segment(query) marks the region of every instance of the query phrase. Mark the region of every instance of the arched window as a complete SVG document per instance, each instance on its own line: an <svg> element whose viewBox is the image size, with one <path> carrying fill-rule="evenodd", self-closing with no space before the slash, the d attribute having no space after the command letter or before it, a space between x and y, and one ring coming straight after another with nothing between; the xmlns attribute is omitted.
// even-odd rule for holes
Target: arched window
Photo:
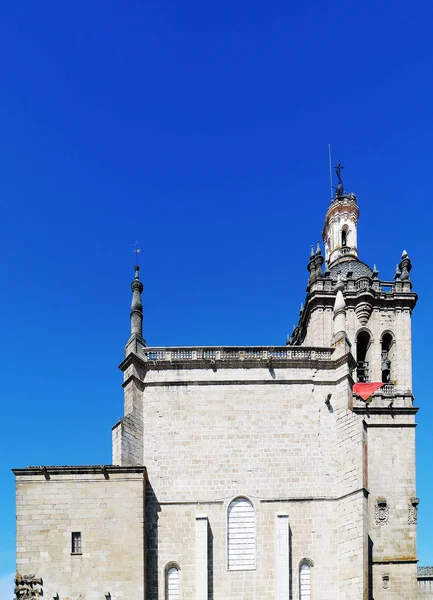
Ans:
<svg viewBox="0 0 433 600"><path fill-rule="evenodd" d="M303 559L300 564L299 571L299 590L300 588L299 596L300 600L311 600L312 596L312 568L314 563L309 559Z"/></svg>
<svg viewBox="0 0 433 600"><path fill-rule="evenodd" d="M179 568L174 565L168 565L166 568L166 596L165 594L166 600L180 600L180 579Z"/></svg>
<svg viewBox="0 0 433 600"><path fill-rule="evenodd" d="M356 349L357 371L357 382L369 382L369 352L371 340L369 333L366 331L359 331L357 338Z"/></svg>
<svg viewBox="0 0 433 600"><path fill-rule="evenodd" d="M346 247L347 245L347 238L348 230L347 226L344 226L341 232L341 245L342 247Z"/></svg>
<svg viewBox="0 0 433 600"><path fill-rule="evenodd" d="M381 355L382 365L381 363L382 381L384 383L389 383L391 380L392 354L393 336L389 331L383 334L381 342Z"/></svg>
<svg viewBox="0 0 433 600"><path fill-rule="evenodd" d="M256 550L255 514L253 504L246 497L240 497L235 499L229 504L228 511L228 522L227 537L228 554L227 558L229 570L246 570L255 569L256 563L255 556Z"/></svg>

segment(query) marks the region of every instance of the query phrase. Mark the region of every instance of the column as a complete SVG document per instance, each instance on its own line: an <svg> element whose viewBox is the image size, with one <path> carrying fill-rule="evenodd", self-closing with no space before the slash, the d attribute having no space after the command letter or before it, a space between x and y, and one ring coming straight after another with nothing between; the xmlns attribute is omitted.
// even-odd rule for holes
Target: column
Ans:
<svg viewBox="0 0 433 600"><path fill-rule="evenodd" d="M196 560L196 600L208 600L208 519L206 515L196 517L195 532Z"/></svg>
<svg viewBox="0 0 433 600"><path fill-rule="evenodd" d="M278 513L276 523L276 600L290 600L290 547L289 530L290 530L288 514L284 513Z"/></svg>

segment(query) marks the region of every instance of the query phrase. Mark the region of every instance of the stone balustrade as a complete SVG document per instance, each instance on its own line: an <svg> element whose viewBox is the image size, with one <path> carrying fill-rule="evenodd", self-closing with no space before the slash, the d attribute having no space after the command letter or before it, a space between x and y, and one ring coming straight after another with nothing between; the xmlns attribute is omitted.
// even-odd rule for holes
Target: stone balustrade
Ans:
<svg viewBox="0 0 433 600"><path fill-rule="evenodd" d="M355 294L363 290L373 289L376 292L384 294L401 293L407 293L411 292L411 285L410 281L382 281L378 279L373 279L368 277L364 277L357 280L348 278L344 280L345 288L344 294L356 293ZM320 279L316 279L311 285L311 291L319 291L332 292L334 289L337 282L327 278Z"/></svg>
<svg viewBox="0 0 433 600"><path fill-rule="evenodd" d="M287 360L300 361L314 360L319 361L330 361L334 350L330 348L289 347L285 346L270 347L266 346L252 346L240 347L172 347L168 348L160 347L147 347L142 349L141 354L145 361L162 362L192 361L223 362L235 362L250 361L261 362L265 364L282 362Z"/></svg>

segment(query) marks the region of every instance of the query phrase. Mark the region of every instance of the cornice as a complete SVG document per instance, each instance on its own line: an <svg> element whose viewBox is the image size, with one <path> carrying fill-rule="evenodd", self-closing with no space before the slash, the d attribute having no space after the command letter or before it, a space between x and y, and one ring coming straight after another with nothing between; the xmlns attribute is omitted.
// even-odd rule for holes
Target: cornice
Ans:
<svg viewBox="0 0 433 600"><path fill-rule="evenodd" d="M364 407L353 407L353 412L357 414L364 415L388 415L393 417L397 416L408 415L416 415L419 409L420 408L414 407L394 407L390 406L386 407L370 407L367 405Z"/></svg>
<svg viewBox="0 0 433 600"><path fill-rule="evenodd" d="M47 480L50 475L67 475L72 474L76 475L101 474L105 475L116 474L131 474L135 473L140 474L147 474L146 466L131 466L109 465L94 465L68 466L31 466L24 468L11 469L15 476L25 476L44 475Z"/></svg>

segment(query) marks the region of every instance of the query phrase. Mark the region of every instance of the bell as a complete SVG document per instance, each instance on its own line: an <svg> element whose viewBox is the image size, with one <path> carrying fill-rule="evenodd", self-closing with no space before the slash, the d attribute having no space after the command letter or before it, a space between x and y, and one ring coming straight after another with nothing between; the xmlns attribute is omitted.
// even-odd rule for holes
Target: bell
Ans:
<svg viewBox="0 0 433 600"><path fill-rule="evenodd" d="M383 360L382 363L382 371L389 371L390 366L390 362L386 360Z"/></svg>

